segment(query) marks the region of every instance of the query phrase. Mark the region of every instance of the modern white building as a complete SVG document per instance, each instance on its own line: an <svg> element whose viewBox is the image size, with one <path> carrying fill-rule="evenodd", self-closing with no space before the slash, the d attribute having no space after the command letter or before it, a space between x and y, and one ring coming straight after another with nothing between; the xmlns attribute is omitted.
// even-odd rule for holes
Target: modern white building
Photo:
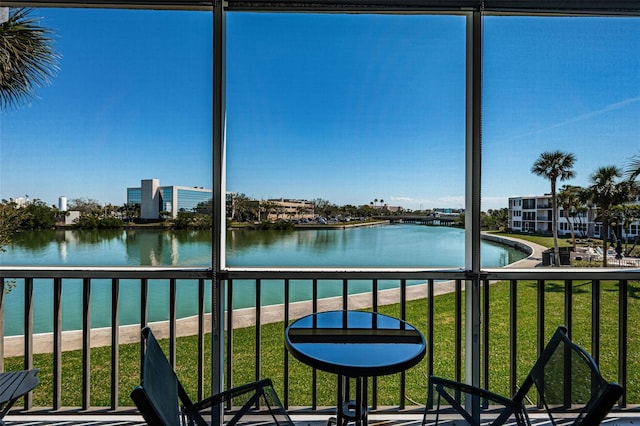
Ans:
<svg viewBox="0 0 640 426"><path fill-rule="evenodd" d="M137 187L127 188L127 204L140 204L140 219L156 219L160 218L160 212L167 211L173 219L180 212L192 212L199 204L212 202L212 190L199 187L171 186L160 186L159 179L146 179L141 181L141 186Z"/></svg>

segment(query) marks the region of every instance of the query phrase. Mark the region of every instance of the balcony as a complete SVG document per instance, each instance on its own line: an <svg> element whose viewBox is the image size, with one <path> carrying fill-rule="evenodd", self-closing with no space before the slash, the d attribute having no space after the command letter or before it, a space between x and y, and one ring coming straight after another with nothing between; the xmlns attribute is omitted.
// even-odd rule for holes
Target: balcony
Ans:
<svg viewBox="0 0 640 426"><path fill-rule="evenodd" d="M480 385L505 394L514 393L520 378L546 342L546 338L560 322L574 332L572 336L594 356L608 380L616 380L626 389L610 418L633 417L640 397L638 359L634 356L640 344L628 321L629 313L639 309L636 293L640 279L640 270L570 269L488 269L476 277L462 270L339 270L331 268L294 270L250 268L226 271L222 278L226 306L224 344L224 380L228 386L266 376L272 377L283 402L296 419L325 421L333 410L334 379L297 363L279 343L286 323L309 313L332 309L371 309L407 319L425 334L428 353L422 363L405 373L374 379L369 403L374 419L398 420L408 418L419 423L426 393L426 376L434 374L464 379L465 287L477 285L481 302ZM198 379L193 396L207 396L211 383L211 313L206 307L215 295L209 286L213 278L210 270L161 268L45 268L0 267L3 283L11 279L24 290L0 298L1 330L6 329L5 304L7 297L24 297L24 338L2 336L2 369L41 368L41 385L21 404L13 409L10 419L20 422L36 415L49 420L71 415L81 421L97 418L116 421L124 416L137 415L127 396L139 377L139 370L129 371L120 365L120 344L139 341L138 329L150 322L156 333L169 339L169 355L178 367L186 362L195 367L187 371ZM76 280L82 290L82 330L77 331L77 347L72 344L74 333L62 332L62 318L70 308L64 301L62 288ZM53 289L52 333L43 335L34 333L34 295L46 290ZM110 327L92 331L92 292L105 285L111 293ZM197 314L188 320L179 319L175 309L179 286L191 280L198 287ZM81 383L69 383L61 362L67 349L79 348ZM131 325L120 324L120 306L124 297L140 297L139 322ZM187 334L197 336L198 350L186 360L180 352L177 337ZM159 296L168 300L165 319L150 318L150 295ZM233 309L235 292L254 292L256 308ZM91 362L98 346L106 345L110 353L111 364L98 366ZM257 360L249 373L238 368L247 354L247 331L249 335L250 358ZM322 298L326 283L339 284L342 294L336 297ZM100 402L91 397L97 386L109 386L109 400ZM283 302L265 307L264 296L280 290ZM535 316L523 315L523 304L535 301ZM293 302L293 292L305 292L309 300ZM263 356L275 339L278 355ZM382 289L381 283L395 282L394 288ZM353 285L359 287L360 294L348 294ZM53 356L42 358L40 351L51 352ZM535 330L534 335L522 335L526 329ZM505 344L495 345L494 335Z"/></svg>
<svg viewBox="0 0 640 426"><path fill-rule="evenodd" d="M0 293L0 370L40 368L41 385L12 412L10 422L69 423L136 424L140 419L128 396L139 377L139 368L124 367L124 344L140 345L139 329L149 322L159 336L167 339L168 355L182 376L193 377L192 395L199 399L223 381L227 387L260 377L271 376L284 403L298 423L324 423L335 407L335 379L299 364L287 354L281 341L286 324L302 315L329 309L374 309L408 320L425 334L429 351L422 363L407 372L374 380L369 405L376 420L419 424L426 393L426 376L436 374L460 380L468 369L481 385L503 394L511 394L557 324L565 324L601 366L606 377L619 382L626 390L611 415L611 425L636 422L640 389L637 333L630 326L637 311L640 270L590 269L480 269L480 187L491 188L525 177L507 172L504 152L512 152L513 140L505 139L504 113L522 123L530 115L534 124L511 132L521 146L534 145L525 137L538 134L541 116L551 115L548 101L542 102L544 111L519 111L532 98L530 88L547 81L549 77L524 61L510 74L500 73L516 61L482 30L491 27L492 14L531 14L639 15L637 3L626 1L592 2L447 1L283 2L117 1L108 4L100 0L64 0L53 2L7 0L5 6L93 7L98 8L207 10L214 42L210 54L213 71L196 80L197 92L206 94L204 116L211 118L200 146L187 146L212 159L213 227L224 224L224 201L227 165L225 144L247 154L232 136L227 142L227 112L233 117L231 129L248 128L241 112L251 111L242 97L227 111L227 77L243 87L252 101L255 94L240 73L227 72L225 15L229 12L284 12L410 15L433 12L437 16L451 14L462 19L452 27L458 35L456 49L440 49L445 59L458 56L456 89L443 91L443 102L434 111L451 104L445 117L457 135L449 144L441 142L442 131L432 138L436 147L464 153L464 160L443 156L456 179L439 176L416 150L423 142L403 145L401 134L389 132L395 150L420 159L419 166L430 178L418 181L435 188L435 178L458 188L452 193L464 193L467 237L464 270L400 269L223 269L224 233L213 233L212 269L176 268L45 268L0 266L0 279L4 284L14 279L17 287L9 294ZM307 156L317 156L316 141L335 116L361 122L366 135L371 129L369 102L353 99L366 108L327 116L307 114L307 108L297 108L322 127L302 129L311 136ZM385 96L379 122L394 122L388 112L398 105L397 122L415 130L416 124L438 122L434 117L410 119L410 103L392 102ZM589 117L633 103L626 90L603 104L594 105L577 118ZM18 336L4 336L9 325L7 305L8 298L20 298L21 314ZM184 320L176 304L185 285L195 288L194 311ZM372 92L404 80L395 70L377 73ZM469 368L464 349L469 317L474 322L470 328L478 363ZM341 71L333 81L322 71L310 86L336 88L347 78ZM177 107L166 116L174 129L191 129L192 123L176 124L178 116L193 117L165 99L161 103ZM524 200L523 230L535 230L533 200ZM63 331L63 323L71 310L79 314L78 332ZM379 173L379 166L368 162L361 170L374 169L385 180L400 170L396 162L386 161L393 174ZM485 43L489 54L507 61L482 70ZM235 307L237 293L253 294L253 307ZM518 87L521 99L506 84L509 75L528 84ZM196 350L186 352L179 339L186 335L194 336ZM80 379L70 383L69 356L74 358ZM559 95L558 111L566 111L566 92L549 87ZM109 306L94 304L98 290L110 296ZM518 52L545 51L543 42L520 48ZM569 89L570 95L586 95L589 83ZM50 305L41 308L36 303L45 292L52 296ZM40 114L25 129L46 128ZM375 67L364 67L351 76L355 82ZM324 297L327 285L339 287L338 296ZM125 309L137 319L131 324L120 321ZM95 324L99 309L108 319L106 326ZM578 46L588 45L582 37L596 32L578 31ZM44 319L49 331L41 335L35 323ZM335 31L322 24L318 40ZM427 50L415 50L413 58L432 57ZM360 158L364 143L352 157L340 148L345 159ZM274 73L279 77L299 74L285 68ZM69 286L77 292L77 301L69 305ZM166 302L161 313L154 310L157 297ZM98 155L86 164L105 163L105 157ZM348 104L339 90L335 105ZM541 80L528 80L522 71L528 70ZM550 57L533 64L558 64ZM583 142L582 132L576 131L571 139ZM236 38L249 25L236 25ZM455 79L448 73L440 72L448 84ZM276 290L279 296L275 302L265 300ZM416 73L431 81L421 65ZM95 397L101 387L108 390L105 397ZM483 112L483 86L489 89ZM227 164L242 173L241 162ZM30 174L21 169L15 176L23 179ZM417 91L413 85L406 87L405 96ZM174 154L187 145L175 142ZM103 105L94 105L88 111L103 111ZM322 161L321 179L329 175ZM110 144L105 144L110 152L122 154ZM292 114L284 124L299 122ZM155 127L141 120L146 132ZM168 67L171 86L177 80ZM276 97L295 105L278 91ZM491 108L497 98L504 108ZM114 37L121 32L109 30L109 41ZM51 120L57 135L60 121ZM255 75L262 77L263 67L257 66ZM122 97L124 105L137 96ZM82 135L75 123L71 133ZM119 121L108 119L105 129ZM599 99L603 88L594 84ZM379 144L391 153L389 142ZM164 153L172 167L175 158ZM519 107L510 110L509 98ZM570 116L561 125L575 123ZM81 38L82 46L95 46ZM625 70L622 61L612 65ZM548 130L559 127L551 120ZM32 174L41 181L43 172ZM558 38L548 37L554 47ZM578 66L580 74L590 67ZM325 53L333 48L321 44ZM147 149L146 154L165 150ZM224 359L211 355L224 352ZM112 63L127 63L118 57ZM365 113L360 120L353 112ZM344 141L344 132L335 140Z"/></svg>

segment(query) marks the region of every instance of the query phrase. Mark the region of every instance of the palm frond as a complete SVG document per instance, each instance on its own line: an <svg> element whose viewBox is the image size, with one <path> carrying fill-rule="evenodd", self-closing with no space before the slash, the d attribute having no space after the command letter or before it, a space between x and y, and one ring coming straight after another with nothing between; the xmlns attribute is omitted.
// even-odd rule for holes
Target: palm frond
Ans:
<svg viewBox="0 0 640 426"><path fill-rule="evenodd" d="M57 73L59 56L54 47L54 33L49 29L39 26L39 18L28 17L33 9L23 8L11 10L7 21L0 24L0 106L2 110L15 107L24 102L33 99L36 95L36 88L48 85Z"/></svg>
<svg viewBox="0 0 640 426"><path fill-rule="evenodd" d="M633 156L632 158L629 162L627 166L626 173L627 176L630 181L633 181L640 176L640 154Z"/></svg>

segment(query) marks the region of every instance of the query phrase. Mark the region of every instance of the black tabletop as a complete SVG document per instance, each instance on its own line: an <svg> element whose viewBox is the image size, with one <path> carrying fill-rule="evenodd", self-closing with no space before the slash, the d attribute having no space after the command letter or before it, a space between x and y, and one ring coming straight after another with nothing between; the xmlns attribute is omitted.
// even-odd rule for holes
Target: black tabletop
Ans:
<svg viewBox="0 0 640 426"><path fill-rule="evenodd" d="M314 314L298 319L287 328L285 335L285 344L290 353L297 359L306 364L322 370L351 377L370 377L398 373L415 365L424 357L426 350L424 336L411 325L398 319L377 313L354 311L328 311Z"/></svg>

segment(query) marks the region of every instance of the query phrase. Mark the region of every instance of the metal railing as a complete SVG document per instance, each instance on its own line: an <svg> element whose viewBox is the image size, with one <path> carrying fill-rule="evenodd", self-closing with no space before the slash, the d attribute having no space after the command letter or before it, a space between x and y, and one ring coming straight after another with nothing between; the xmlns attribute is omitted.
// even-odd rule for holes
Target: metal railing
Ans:
<svg viewBox="0 0 640 426"><path fill-rule="evenodd" d="M287 354L282 343L285 326L294 319L313 312L335 309L368 309L389 313L409 321L425 334L428 354L420 365L405 373L373 380L370 405L376 410L390 413L422 410L426 393L426 377L433 374L464 380L464 288L469 279L481 286L481 376L483 386L507 394L514 393L520 380L557 326L563 323L593 356L607 378L617 381L626 389L618 407L637 404L640 397L640 362L635 355L640 343L630 318L637 318L640 270L586 269L490 269L474 277L462 270L370 269L270 269L250 268L227 270L222 276L225 286L225 382L228 387L263 376L272 376L285 405L295 412L322 412L334 406L335 378L302 365ZM68 411L70 405L84 412L119 412L133 408L128 396L139 375L139 365L132 369L121 357L121 345L129 343L140 345L139 327L152 322L155 334L168 339L167 354L181 376L180 365L189 357L189 373L197 377L193 398L203 398L210 388L210 341L211 271L206 269L146 268L42 268L0 267L3 286L14 280L14 290L0 297L0 369L39 368L47 395L26 396L23 409L54 414ZM96 289L108 287L108 326L97 329L93 325ZM18 298L23 311L20 336L5 336L7 325L9 298ZM68 384L66 377L67 350L76 348L81 372L80 383ZM50 332L42 333L34 327L34 316L42 320L41 301L51 299ZM75 332L63 331L63 317L74 308L81 314L81 329ZM121 324L123 299L131 311L131 298L138 307L134 324ZM180 354L179 336L193 335L197 349L186 355ZM91 391L102 384L109 387L109 401L95 401ZM66 301L68 287L80 288L79 306L70 307ZM108 350L108 365L91 365L98 351ZM192 311L184 319L181 306L186 300ZM160 315L154 307L158 299L165 301ZM181 288L190 286L194 292L181 295ZM524 305L535 305L533 312Z"/></svg>

